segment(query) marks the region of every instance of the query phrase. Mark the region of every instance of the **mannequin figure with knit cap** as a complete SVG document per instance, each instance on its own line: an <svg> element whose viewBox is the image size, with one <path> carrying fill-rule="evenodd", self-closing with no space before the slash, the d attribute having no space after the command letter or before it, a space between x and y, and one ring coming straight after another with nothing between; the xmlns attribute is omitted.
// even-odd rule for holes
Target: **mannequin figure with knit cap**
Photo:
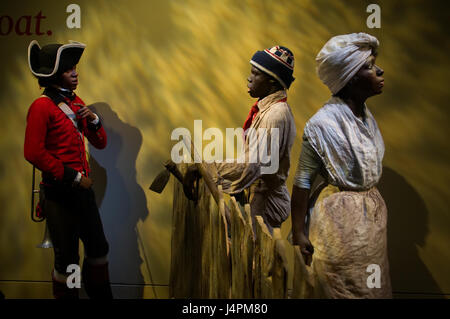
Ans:
<svg viewBox="0 0 450 319"><path fill-rule="evenodd" d="M287 91L293 81L294 56L288 48L280 46L274 46L254 54L250 62L251 70L248 80L248 92L251 97L258 99L252 107L244 124L244 149L242 162L224 162L216 164L218 175L215 181L217 185L222 185L223 192L236 196L240 195L246 190L249 195L246 201L250 203L252 218L259 214L263 219L270 233L274 227L280 227L282 222L286 220L290 212L290 197L285 183L289 172L290 164L290 154L296 134L296 127L290 107L287 101ZM252 156L251 152L261 147L257 138L251 138L251 133L263 129L267 133L266 140L268 144L275 143L275 147L267 146L269 162L264 164L260 161L253 162L248 160ZM184 180L185 189L192 189L192 185L195 175L195 166L190 166ZM264 167L276 167L275 172L265 173ZM278 154L272 154L273 149Z"/></svg>

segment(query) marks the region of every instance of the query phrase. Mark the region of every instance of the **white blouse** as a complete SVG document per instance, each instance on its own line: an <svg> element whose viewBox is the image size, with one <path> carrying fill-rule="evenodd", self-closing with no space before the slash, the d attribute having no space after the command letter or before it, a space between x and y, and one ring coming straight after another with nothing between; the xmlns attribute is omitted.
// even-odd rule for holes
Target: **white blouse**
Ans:
<svg viewBox="0 0 450 319"><path fill-rule="evenodd" d="M328 182L333 185L347 189L362 190L369 189L377 184L382 174L382 161L385 149L382 137L376 122L369 109L365 105L363 121L356 117L346 103L338 97L332 97L306 124L304 130L304 140L297 170L294 181L295 186L309 189L321 165L326 169Z"/></svg>

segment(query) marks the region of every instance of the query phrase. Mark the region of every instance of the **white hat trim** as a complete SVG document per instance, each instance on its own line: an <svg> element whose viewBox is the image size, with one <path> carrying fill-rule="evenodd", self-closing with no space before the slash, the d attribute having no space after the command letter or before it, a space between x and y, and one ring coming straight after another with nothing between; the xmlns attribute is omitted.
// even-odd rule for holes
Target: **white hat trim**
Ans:
<svg viewBox="0 0 450 319"><path fill-rule="evenodd" d="M252 60L251 59L250 63L259 69L260 69L266 73L267 73L273 77L281 83L283 87L287 89L287 87L285 83L274 73L266 68L262 66L256 62Z"/></svg>

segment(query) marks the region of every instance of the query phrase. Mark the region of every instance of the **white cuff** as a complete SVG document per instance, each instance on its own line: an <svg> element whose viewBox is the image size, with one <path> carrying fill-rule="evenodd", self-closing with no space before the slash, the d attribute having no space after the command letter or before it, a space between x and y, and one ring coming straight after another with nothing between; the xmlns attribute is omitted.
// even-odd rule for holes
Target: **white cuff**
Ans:
<svg viewBox="0 0 450 319"><path fill-rule="evenodd" d="M80 183L82 175L80 172L77 172L77 174L75 178L73 183L76 185L78 185Z"/></svg>
<svg viewBox="0 0 450 319"><path fill-rule="evenodd" d="M96 125L99 123L99 118L97 114L93 113L95 117L95 119L91 121L91 124Z"/></svg>

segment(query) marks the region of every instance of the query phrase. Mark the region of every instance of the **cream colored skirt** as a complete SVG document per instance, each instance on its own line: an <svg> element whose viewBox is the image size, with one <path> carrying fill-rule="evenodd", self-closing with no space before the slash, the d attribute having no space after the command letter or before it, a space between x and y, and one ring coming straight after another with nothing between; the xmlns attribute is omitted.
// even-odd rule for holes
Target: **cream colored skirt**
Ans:
<svg viewBox="0 0 450 319"><path fill-rule="evenodd" d="M374 187L366 191L340 191L336 186L328 185L321 192L310 215L309 238L314 248L311 271L315 284L313 297L330 298L392 298L387 251L387 208L378 190Z"/></svg>

